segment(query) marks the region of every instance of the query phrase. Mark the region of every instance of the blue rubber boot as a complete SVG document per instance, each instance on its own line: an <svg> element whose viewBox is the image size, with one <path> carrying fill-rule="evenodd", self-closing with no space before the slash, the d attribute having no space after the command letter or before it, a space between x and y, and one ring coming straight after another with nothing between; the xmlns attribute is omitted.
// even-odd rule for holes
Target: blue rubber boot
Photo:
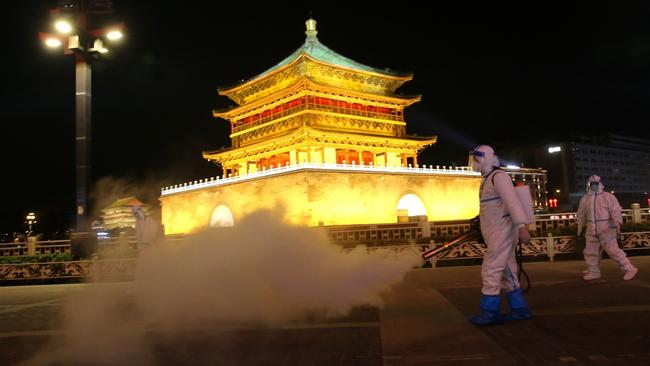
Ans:
<svg viewBox="0 0 650 366"><path fill-rule="evenodd" d="M500 299L499 295L482 295L480 304L481 314L472 316L469 319L470 322L475 325L481 326L499 324L503 322L499 314L500 304Z"/></svg>
<svg viewBox="0 0 650 366"><path fill-rule="evenodd" d="M512 320L527 320L532 318L532 314L525 300L521 289L516 289L506 294L507 296L510 312L501 316L503 320L509 321Z"/></svg>

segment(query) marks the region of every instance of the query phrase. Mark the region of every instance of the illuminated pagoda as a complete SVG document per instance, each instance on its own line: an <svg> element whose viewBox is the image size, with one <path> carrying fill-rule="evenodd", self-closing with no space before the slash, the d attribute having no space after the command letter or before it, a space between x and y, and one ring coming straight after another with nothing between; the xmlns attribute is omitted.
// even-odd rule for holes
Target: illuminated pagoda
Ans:
<svg viewBox="0 0 650 366"><path fill-rule="evenodd" d="M141 207L146 215L148 215L150 211L149 206L143 203L133 196L119 199L106 208L101 209L102 228L106 230L111 230L117 228L121 228L130 227L135 228L135 218L132 211L132 207L136 205Z"/></svg>
<svg viewBox="0 0 650 366"><path fill-rule="evenodd" d="M161 197L163 222L167 233L186 233L208 226L227 226L256 209L282 207L287 222L306 225L329 225L383 223L410 220L446 220L470 218L478 213L477 192L480 177L466 168L420 167L416 156L422 149L436 143L436 138L407 136L403 109L421 100L420 96L404 97L394 93L402 84L412 79L412 74L400 74L363 65L336 53L318 41L315 20L309 18L306 22L306 41L301 47L274 67L234 87L218 90L220 94L236 102L238 106L228 110L213 112L213 116L230 122L232 147L203 153L203 158L221 165L224 176L163 188Z"/></svg>

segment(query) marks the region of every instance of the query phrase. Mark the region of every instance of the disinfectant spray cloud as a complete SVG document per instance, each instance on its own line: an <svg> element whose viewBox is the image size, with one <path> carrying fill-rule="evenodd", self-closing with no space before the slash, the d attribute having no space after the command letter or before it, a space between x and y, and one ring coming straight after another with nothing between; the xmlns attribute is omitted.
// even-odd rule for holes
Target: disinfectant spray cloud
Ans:
<svg viewBox="0 0 650 366"><path fill-rule="evenodd" d="M128 294L109 285L92 284L85 295L71 300L67 307L64 337L55 345L56 353L41 354L39 358L57 358L61 361L75 363L108 364L149 364L153 358L151 341L144 335L150 331L169 335L177 331L229 324L264 325L302 321L307 314L326 316L343 315L355 305L368 304L381 306L381 292L400 280L407 271L420 262L419 255L395 256L380 251L368 252L363 246L347 251L329 242L324 232L318 229L286 225L275 218L281 214L268 211L259 211L244 218L233 228L208 229L185 238L182 243L166 243L144 251L139 258L135 281Z"/></svg>

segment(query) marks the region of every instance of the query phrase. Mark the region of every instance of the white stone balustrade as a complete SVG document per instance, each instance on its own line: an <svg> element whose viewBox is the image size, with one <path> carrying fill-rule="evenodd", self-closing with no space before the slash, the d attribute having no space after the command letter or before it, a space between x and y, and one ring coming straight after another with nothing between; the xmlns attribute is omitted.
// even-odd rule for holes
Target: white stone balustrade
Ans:
<svg viewBox="0 0 650 366"><path fill-rule="evenodd" d="M161 195L166 195L205 188L249 180L261 177L282 174L288 172L304 170L352 171L358 171L378 173L398 173L421 174L444 175L460 175L479 176L481 173L474 172L466 166L456 167L436 166L435 168L430 164L428 168L426 165L401 167L382 166L359 164L347 164L313 163L304 162L299 164L281 166L276 168L267 169L263 166L261 171L256 172L244 175L232 175L202 179L202 180L165 187L161 188Z"/></svg>

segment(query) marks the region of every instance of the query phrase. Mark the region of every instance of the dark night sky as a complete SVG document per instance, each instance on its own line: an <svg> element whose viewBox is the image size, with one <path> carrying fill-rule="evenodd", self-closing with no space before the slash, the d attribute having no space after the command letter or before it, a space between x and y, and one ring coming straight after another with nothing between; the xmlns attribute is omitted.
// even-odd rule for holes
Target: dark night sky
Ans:
<svg viewBox="0 0 650 366"><path fill-rule="evenodd" d="M115 1L115 7L126 24L126 40L109 56L93 65L93 179L117 190L128 184L144 186L153 202L160 186L216 175L216 167L202 160L200 152L229 145L227 122L211 118L211 110L235 104L217 93L216 88L232 85L265 71L304 43L304 24L310 10L318 23L319 41L341 54L366 65L414 73L414 79L399 90L406 95L422 94L422 101L406 110L409 134L438 135L440 144L424 151L421 160L436 164L463 163L468 149L475 144L543 143L580 134L618 133L649 138L650 56L650 11L648 3L629 2L601 7L593 2L573 3L568 2L507 5L433 2L421 8L399 3L388 6L353 7L329 2L304 2L300 5L269 1L265 7L218 8L197 2ZM0 101L4 193L0 213L0 232L19 229L26 212L33 209L53 225L59 225L74 209L74 57L49 52L41 46L36 32L49 30L48 9L55 7L57 1L14 1L9 4L8 34L4 37L2 97Z"/></svg>

